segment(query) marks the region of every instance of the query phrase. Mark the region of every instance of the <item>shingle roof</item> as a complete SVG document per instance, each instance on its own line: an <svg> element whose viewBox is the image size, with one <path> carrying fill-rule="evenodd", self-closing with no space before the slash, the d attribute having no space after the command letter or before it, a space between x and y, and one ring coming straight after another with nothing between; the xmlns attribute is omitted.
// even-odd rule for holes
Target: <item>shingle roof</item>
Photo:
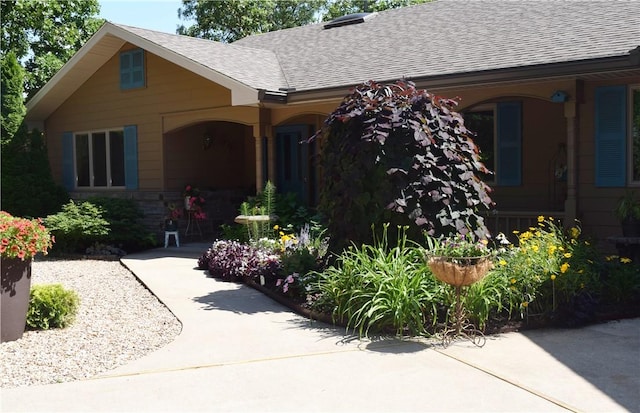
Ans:
<svg viewBox="0 0 640 413"><path fill-rule="evenodd" d="M383 81L404 77L416 78L536 65L540 65L628 55L630 51L640 45L640 1L506 1L502 0L470 1L440 1L381 12L360 24L324 30L322 23L251 36L240 40L231 45L271 50L276 54L289 86L299 91L351 85L371 79Z"/></svg>
<svg viewBox="0 0 640 413"><path fill-rule="evenodd" d="M186 36L171 34L129 26L111 23L119 27L208 68L220 73L256 89L276 90L288 87L275 53L271 50L254 48L237 45L232 45Z"/></svg>

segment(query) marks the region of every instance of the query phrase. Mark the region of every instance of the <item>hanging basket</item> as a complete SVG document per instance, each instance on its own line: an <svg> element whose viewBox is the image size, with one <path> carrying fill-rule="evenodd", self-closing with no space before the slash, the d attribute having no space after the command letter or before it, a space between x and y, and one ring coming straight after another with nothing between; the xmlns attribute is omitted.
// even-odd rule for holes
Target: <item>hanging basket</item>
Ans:
<svg viewBox="0 0 640 413"><path fill-rule="evenodd" d="M449 257L436 256L428 258L427 262L431 270L437 279L453 286L467 286L479 281L483 278L492 267L492 263L488 256L478 257L453 258Z"/></svg>

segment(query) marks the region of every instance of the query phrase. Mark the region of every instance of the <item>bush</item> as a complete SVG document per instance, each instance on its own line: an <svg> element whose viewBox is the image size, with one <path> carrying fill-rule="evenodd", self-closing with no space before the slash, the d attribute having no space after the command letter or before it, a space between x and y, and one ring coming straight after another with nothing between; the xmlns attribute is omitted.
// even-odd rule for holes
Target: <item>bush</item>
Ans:
<svg viewBox="0 0 640 413"><path fill-rule="evenodd" d="M87 247L97 242L104 236L109 235L109 224L103 217L103 209L89 202L83 202L77 203L72 200L63 206L61 211L53 215L50 215L45 218L45 226L54 234L56 241L53 250L55 252L84 252Z"/></svg>
<svg viewBox="0 0 640 413"><path fill-rule="evenodd" d="M99 239L100 243L115 246L128 252L134 252L150 248L156 245L156 239L154 234L147 230L140 220L144 215L134 200L129 199L98 197L86 200L102 210L102 218L108 221L110 232Z"/></svg>
<svg viewBox="0 0 640 413"><path fill-rule="evenodd" d="M236 241L218 240L198 259L198 268L208 270L210 276L221 279L225 281L242 281L245 279L251 279L259 281L261 276L264 277L265 282L274 283L281 267L279 257L268 249L240 243Z"/></svg>
<svg viewBox="0 0 640 413"><path fill-rule="evenodd" d="M35 285L31 288L30 295L30 300L27 318L27 326L33 329L63 328L72 323L76 315L80 300L76 292L64 289L61 284L51 284L49 285Z"/></svg>
<svg viewBox="0 0 640 413"><path fill-rule="evenodd" d="M488 195L490 188L479 178L480 174L490 173L482 163L476 146L471 139L472 133L465 128L462 116L453 110L457 102L432 95L425 91L416 89L411 82L400 81L392 85L379 85L372 81L356 88L326 120L320 137L323 147L319 161L323 174L321 185L319 212L326 217L332 242L331 251L338 252L352 242L356 244L371 243L371 223L380 230L383 223L391 222L393 231L398 226L407 226L411 240L421 240L423 230L432 235L464 234L470 230L479 238L486 238L488 231L478 210L489 208L493 203Z"/></svg>
<svg viewBox="0 0 640 413"><path fill-rule="evenodd" d="M357 330L360 336L367 336L370 331L379 332L394 332L398 335L421 335L427 333L427 326L436 326L438 307L446 300L446 286L435 279L424 261L422 249L416 246L408 246L404 229L399 230L399 236L394 247L389 247L387 239L387 230L385 225L381 239L372 245L351 246L338 257L335 264L329 267L319 275L319 288L321 295L316 304L322 308L331 307L334 319L347 321L347 329Z"/></svg>

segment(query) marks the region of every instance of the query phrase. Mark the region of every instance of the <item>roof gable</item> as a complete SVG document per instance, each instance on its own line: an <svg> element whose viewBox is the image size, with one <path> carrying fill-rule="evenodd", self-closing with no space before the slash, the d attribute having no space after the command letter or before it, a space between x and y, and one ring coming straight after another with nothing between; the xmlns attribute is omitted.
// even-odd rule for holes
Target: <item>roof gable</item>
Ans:
<svg viewBox="0 0 640 413"><path fill-rule="evenodd" d="M127 42L148 51L231 90L233 105L250 105L259 103L259 90L275 90L288 87L276 56L272 51L222 43L185 36L169 34L106 22L100 29L52 78L27 104L27 120L32 121L44 120L116 53Z"/></svg>

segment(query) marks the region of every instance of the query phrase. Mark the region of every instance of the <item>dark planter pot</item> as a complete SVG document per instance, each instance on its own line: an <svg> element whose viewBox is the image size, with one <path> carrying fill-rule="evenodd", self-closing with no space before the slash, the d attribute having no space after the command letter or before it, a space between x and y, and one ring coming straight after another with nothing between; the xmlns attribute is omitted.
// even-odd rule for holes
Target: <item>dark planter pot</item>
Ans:
<svg viewBox="0 0 640 413"><path fill-rule="evenodd" d="M0 258L1 272L0 319L1 342L13 341L21 338L25 330L27 313L29 305L31 281L31 259L23 261L13 258Z"/></svg>
<svg viewBox="0 0 640 413"><path fill-rule="evenodd" d="M640 220L633 218L627 218L621 222L622 231L623 237L640 237Z"/></svg>

